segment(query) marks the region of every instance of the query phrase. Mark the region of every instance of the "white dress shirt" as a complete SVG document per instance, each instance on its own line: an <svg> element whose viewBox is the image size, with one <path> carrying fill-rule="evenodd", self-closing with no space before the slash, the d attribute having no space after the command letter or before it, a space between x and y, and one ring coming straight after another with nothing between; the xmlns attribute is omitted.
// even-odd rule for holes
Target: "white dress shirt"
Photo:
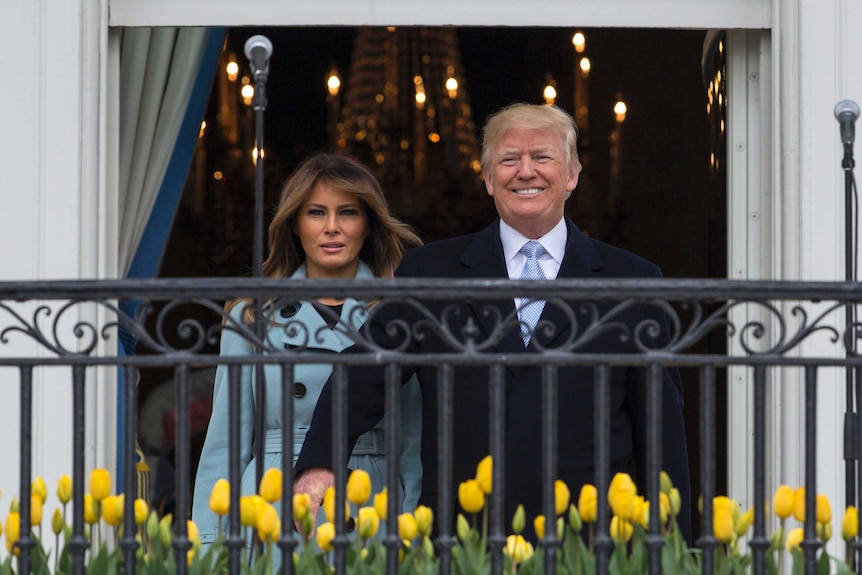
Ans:
<svg viewBox="0 0 862 575"><path fill-rule="evenodd" d="M565 251L568 235L567 229L564 218L561 218L558 224L546 234L536 240L544 247L545 253L538 258L540 267L547 279L555 279L558 274ZM526 256L519 251L531 239L524 236L501 219L500 224L500 235L509 279L521 279L522 271L526 261ZM514 302L517 310L526 302L523 298L515 298Z"/></svg>

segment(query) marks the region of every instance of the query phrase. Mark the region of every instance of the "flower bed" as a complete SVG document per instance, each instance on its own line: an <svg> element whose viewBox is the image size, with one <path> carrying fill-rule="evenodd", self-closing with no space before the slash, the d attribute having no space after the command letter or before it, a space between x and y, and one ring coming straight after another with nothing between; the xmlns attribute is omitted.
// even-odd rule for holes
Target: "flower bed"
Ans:
<svg viewBox="0 0 862 575"><path fill-rule="evenodd" d="M554 544L556 573L567 575L594 575L600 538L596 532L598 491L594 485L584 485L575 503L564 482L555 481L555 518L527 517L522 506L515 512L505 544L489 544L487 499L493 491L490 456L478 463L476 477L458 485L458 501L464 513L458 515L451 550L454 573L461 575L485 575L495 559L501 560L504 573L526 575L543 573L546 561L544 545L535 546L522 535L529 519L539 540ZM145 575L175 574L178 553L184 553L190 575L227 574L229 553L223 534L204 551L192 520L187 523L188 550L175 540L171 517L149 512L145 500L134 501L135 542L135 572ZM617 575L649 573L648 541L650 506L628 474L616 474L608 489L610 522L608 572ZM83 502L85 533L89 546L85 558L88 573L120 573L125 562L121 541L125 496L111 493L111 477L105 469L93 470ZM345 556L348 573L366 575L386 573L388 547L378 536L380 526L387 518L387 490L374 494L367 473L355 470L346 485L346 499L356 507L356 538L348 543ZM240 497L240 521L247 540L255 536L262 544L243 548L243 571L261 575L273 572L273 550L283 531L275 503L282 501L282 473L272 468L263 476L258 494ZM56 552L53 556L43 547L42 512L47 500L47 487L40 477L31 485L30 516L35 544L30 554L32 573L43 575L71 573L70 544L72 532L66 517L72 499L72 479L64 474L57 483L58 506L50 520ZM311 500L307 494L295 494L292 499L293 516L300 525L301 549L292 555L295 572L312 575L331 575L335 530L335 492L329 489L322 502L327 521L315 529ZM742 510L733 499L721 495L713 499L714 574L743 574L752 570L752 552L740 544L754 523L754 509ZM782 573L784 561L791 561L793 574L803 572L803 528L790 526L789 521L805 522L805 490L782 485L775 492L771 507L780 525L771 535L765 554L767 574ZM681 500L669 477L662 473L659 500L660 561L662 573L698 574L704 571L704 555L699 548L689 548L676 523ZM421 505L412 513L403 513L397 517L398 537L394 540L401 573L433 574L439 572L440 557L432 540L433 512ZM5 541L6 557L0 555L0 575L16 574L15 557L20 555L20 504L13 498L8 515L0 525L0 535ZM823 544L832 537L832 511L827 497L816 495L816 537ZM822 547L815 549L818 575L850 573L850 556L843 560L830 556ZM209 508L223 520L230 511L230 484L221 479L212 490ZM857 509L847 507L841 525L841 535L850 551L858 530Z"/></svg>

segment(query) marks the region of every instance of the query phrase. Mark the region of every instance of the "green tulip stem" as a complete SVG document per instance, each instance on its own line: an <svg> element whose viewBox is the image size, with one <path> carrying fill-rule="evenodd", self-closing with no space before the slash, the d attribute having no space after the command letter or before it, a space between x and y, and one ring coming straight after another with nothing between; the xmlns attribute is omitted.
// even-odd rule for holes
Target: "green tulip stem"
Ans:
<svg viewBox="0 0 862 575"><path fill-rule="evenodd" d="M780 539L777 551L779 556L778 557L778 566L777 573L782 573L783 551L785 544L784 534L785 520L784 518L780 518L780 528L782 535L781 539Z"/></svg>

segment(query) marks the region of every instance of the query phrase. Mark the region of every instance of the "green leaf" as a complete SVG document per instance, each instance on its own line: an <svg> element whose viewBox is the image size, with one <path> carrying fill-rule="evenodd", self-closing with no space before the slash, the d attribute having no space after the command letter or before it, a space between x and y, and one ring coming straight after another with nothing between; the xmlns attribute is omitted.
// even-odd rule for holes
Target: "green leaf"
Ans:
<svg viewBox="0 0 862 575"><path fill-rule="evenodd" d="M825 551L821 553L819 558L817 562L817 575L830 575L830 557Z"/></svg>
<svg viewBox="0 0 862 575"><path fill-rule="evenodd" d="M0 565L0 575L14 575L12 568L12 557L10 554Z"/></svg>

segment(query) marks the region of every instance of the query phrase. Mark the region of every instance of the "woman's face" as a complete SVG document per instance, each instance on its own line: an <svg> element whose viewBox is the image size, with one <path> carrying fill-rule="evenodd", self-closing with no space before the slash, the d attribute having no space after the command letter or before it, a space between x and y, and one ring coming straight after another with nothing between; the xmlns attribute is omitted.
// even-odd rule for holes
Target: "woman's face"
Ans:
<svg viewBox="0 0 862 575"><path fill-rule="evenodd" d="M307 274L308 278L353 278L356 272L360 252L369 233L369 223L363 206L357 197L349 193L337 190L324 181L318 181L298 213L294 231L299 238L306 256Z"/></svg>

